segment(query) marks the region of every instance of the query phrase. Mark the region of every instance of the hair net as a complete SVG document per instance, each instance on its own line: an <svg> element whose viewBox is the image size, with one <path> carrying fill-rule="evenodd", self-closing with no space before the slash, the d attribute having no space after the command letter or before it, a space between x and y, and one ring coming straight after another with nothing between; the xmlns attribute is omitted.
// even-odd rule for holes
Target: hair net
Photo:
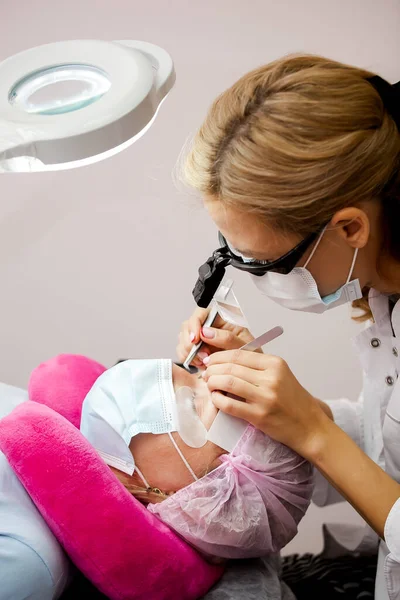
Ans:
<svg viewBox="0 0 400 600"><path fill-rule="evenodd" d="M148 505L148 509L173 529L198 550L208 555L229 558L249 558L277 552L293 538L297 531L297 526L309 505L312 492L312 466L286 446L276 442L249 424L231 454L220 456L221 464L204 477L175 493L161 503Z"/></svg>

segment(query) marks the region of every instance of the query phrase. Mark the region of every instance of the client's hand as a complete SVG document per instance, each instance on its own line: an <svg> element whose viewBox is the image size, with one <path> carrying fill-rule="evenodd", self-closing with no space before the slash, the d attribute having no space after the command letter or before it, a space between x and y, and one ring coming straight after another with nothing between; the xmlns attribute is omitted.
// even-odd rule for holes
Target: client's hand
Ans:
<svg viewBox="0 0 400 600"><path fill-rule="evenodd" d="M182 324L178 339L178 345L176 349L177 357L180 362L184 362L193 344L203 341L204 343L200 351L192 363L195 367L203 366L203 359L212 353L221 350L237 349L254 339L254 338L248 329L225 322L219 315L214 322L213 327L209 328L201 328L208 315L209 309L196 308L190 318Z"/></svg>
<svg viewBox="0 0 400 600"><path fill-rule="evenodd" d="M332 414L328 406L316 399L302 387L284 360L275 356L235 350L215 353L206 360L207 368L203 376L212 395L213 402L216 407L226 413L245 420L274 439L288 446L306 458L310 456L314 443L324 429L328 417L332 418ZM222 391L244 399L243 401L227 397Z"/></svg>

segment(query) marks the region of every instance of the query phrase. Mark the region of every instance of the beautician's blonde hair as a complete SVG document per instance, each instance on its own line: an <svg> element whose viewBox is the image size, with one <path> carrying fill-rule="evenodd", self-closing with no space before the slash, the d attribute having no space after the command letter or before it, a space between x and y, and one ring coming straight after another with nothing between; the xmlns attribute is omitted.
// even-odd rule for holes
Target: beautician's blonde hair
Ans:
<svg viewBox="0 0 400 600"><path fill-rule="evenodd" d="M301 55L285 57L248 73L215 100L194 139L183 168L183 178L188 185L210 198L242 211L251 212L269 224L291 233L305 236L327 223L339 209L383 195L383 212L384 246L382 250L400 261L400 208L399 177L393 177L398 169L400 149L400 137L395 123L386 110L378 93L366 79L374 74L365 70L345 65L322 57ZM366 309L369 316L366 300L355 303ZM384 188L392 180L391 190Z"/></svg>

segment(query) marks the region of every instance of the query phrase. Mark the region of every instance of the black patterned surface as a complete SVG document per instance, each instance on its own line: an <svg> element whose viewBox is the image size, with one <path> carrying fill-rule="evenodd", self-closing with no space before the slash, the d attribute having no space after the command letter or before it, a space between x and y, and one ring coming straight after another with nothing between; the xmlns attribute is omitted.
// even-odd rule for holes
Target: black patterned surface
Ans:
<svg viewBox="0 0 400 600"><path fill-rule="evenodd" d="M326 600L373 600L377 562L377 558L373 556L355 556L351 555L334 559L327 559L307 553L306 555L291 555L283 559L283 579L292 590L298 600L308 600L315 598Z"/></svg>
<svg viewBox="0 0 400 600"><path fill-rule="evenodd" d="M291 555L283 559L283 579L292 590L297 600L310 600L315 599L322 600L373 600L377 557L368 557L348 556L335 559L328 559L309 554L305 555ZM62 600L76 600L82 598L86 600L108 600L105 596L95 589L83 576L79 574L67 592L63 595ZM275 588L272 594L266 593L265 586L260 586L260 600L278 599ZM237 586L237 597L227 596L232 600L246 600L246 589L241 589L239 580ZM172 597L171 600L179 600Z"/></svg>

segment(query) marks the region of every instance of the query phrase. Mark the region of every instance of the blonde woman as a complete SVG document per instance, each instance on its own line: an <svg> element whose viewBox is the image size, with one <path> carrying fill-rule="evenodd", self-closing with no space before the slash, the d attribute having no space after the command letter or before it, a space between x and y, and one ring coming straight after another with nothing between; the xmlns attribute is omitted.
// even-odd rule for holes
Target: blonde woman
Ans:
<svg viewBox="0 0 400 600"><path fill-rule="evenodd" d="M316 493L329 499L327 479L356 508L374 533L379 550L375 600L400 599L400 385L398 381L399 362L396 337L400 334L400 94L398 86L393 86L368 71L314 56L295 56L281 59L246 75L215 101L195 138L184 168L185 182L202 194L205 206L220 233L220 255L234 266L250 272L259 291L289 309L320 313L349 301L363 312L363 318L371 320L370 327L361 333L357 341L364 377L363 402L338 401L328 404L313 397L297 380L284 360L267 355L239 352L241 331L232 331L225 325L201 329L208 310L198 308L182 328L177 353L183 361L194 341L206 342L199 359L207 366L204 376L217 408L247 421L308 459L327 478L319 481ZM239 403L221 392L230 392L246 400Z"/></svg>

